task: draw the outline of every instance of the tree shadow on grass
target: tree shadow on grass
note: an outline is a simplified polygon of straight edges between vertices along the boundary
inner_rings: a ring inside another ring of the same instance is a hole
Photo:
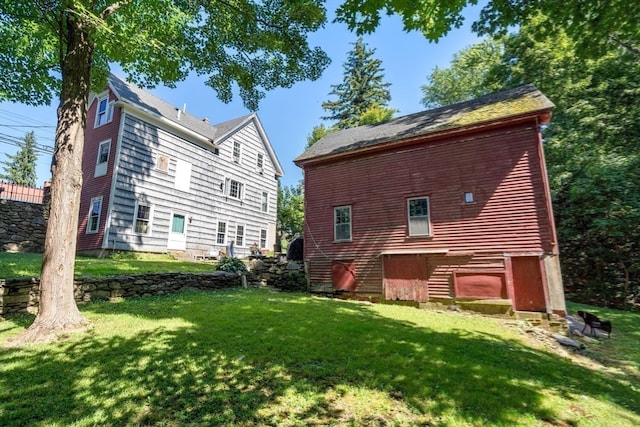
[[[609,377],[583,369],[548,353],[531,349],[515,339],[506,341],[496,335],[472,329],[439,329],[382,316],[369,305],[316,299],[305,295],[232,291],[186,294],[108,304],[89,304],[82,311],[96,322],[108,322],[111,315],[131,315],[134,330],[98,332],[58,344],[0,351],[0,425],[34,424],[91,425],[96,424],[227,425],[428,424],[445,424],[455,422],[471,425],[512,425],[530,421],[571,424],[576,421],[545,404],[545,393],[556,394],[570,400],[584,393],[595,399],[621,399],[615,403],[628,409],[625,413],[634,418],[640,412],[634,405],[640,398],[640,393]],[[353,394],[382,400],[361,411]],[[435,322],[446,314],[430,313]]]

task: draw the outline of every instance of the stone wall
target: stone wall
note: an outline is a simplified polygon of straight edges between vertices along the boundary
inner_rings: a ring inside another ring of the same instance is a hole
[[[288,261],[282,258],[260,258],[247,261],[247,265],[249,272],[247,279],[250,286],[267,286],[287,291],[308,291],[308,286],[304,264],[300,261]]]
[[[119,276],[111,276],[100,278],[86,278],[76,279],[74,285],[75,298],[77,302],[81,302],[160,295],[189,290],[210,290],[236,288],[241,286],[241,277],[234,273],[214,272],[199,274],[177,273],[147,274]],[[0,279],[0,315],[26,311],[32,313],[37,312],[39,293],[39,279],[35,278],[23,279]]]
[[[44,203],[32,203],[28,202],[4,199],[0,199],[0,251],[13,252],[43,252],[47,223],[48,211],[50,196],[49,186],[44,189]]]

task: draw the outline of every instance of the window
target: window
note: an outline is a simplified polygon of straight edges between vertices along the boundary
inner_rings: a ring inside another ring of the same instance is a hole
[[[334,207],[334,241],[351,241],[351,206],[343,206],[339,207]]]
[[[262,202],[261,206],[262,212],[268,212],[268,200],[269,196],[268,192],[262,192]]]
[[[244,242],[244,226],[242,225],[238,225],[237,224],[235,245],[239,247],[243,246]]]
[[[228,196],[237,199],[242,199],[243,195],[243,184],[237,181],[229,179],[228,181],[227,179],[228,185]]]
[[[173,233],[184,234],[185,226],[185,215],[175,214],[173,215],[172,224],[172,230],[171,230]]]
[[[159,155],[156,157],[156,161],[155,168],[159,170],[164,172],[168,172],[169,166],[169,157],[165,155]]]
[[[144,203],[138,202],[136,206],[135,217],[134,232],[140,234],[148,234],[150,230],[151,210],[151,206]]]
[[[97,161],[94,173],[94,177],[104,176],[106,174],[110,151],[110,147],[111,141],[109,140],[100,143],[98,148],[98,152]]]
[[[97,233],[99,228],[100,222],[101,211],[102,201],[102,195],[91,199],[89,212],[86,233],[89,234]]]
[[[218,222],[217,236],[216,243],[224,245],[226,240],[226,223],[224,222]]]
[[[233,146],[233,160],[234,162],[239,163],[240,161],[240,143],[236,141],[234,141]]]
[[[409,231],[409,236],[430,236],[429,201],[428,197],[421,197],[419,198],[412,198],[407,200],[408,219]]]
[[[464,195],[464,202],[467,203],[473,203],[474,201],[474,196],[472,192],[465,192]]]
[[[264,173],[263,172],[264,157],[262,153],[258,153],[257,156],[257,169],[260,174]]]
[[[101,126],[112,121],[113,115],[113,102],[109,102],[109,97],[108,93],[98,98],[98,104],[96,112],[95,127]]]
[[[263,229],[261,230],[260,231],[260,248],[266,248],[267,244],[267,230]]]

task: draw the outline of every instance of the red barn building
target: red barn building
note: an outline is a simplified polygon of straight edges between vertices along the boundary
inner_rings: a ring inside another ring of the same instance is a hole
[[[305,242],[304,254],[310,289],[317,292],[345,293],[356,298],[453,303],[472,300],[496,300],[510,303],[513,310],[565,315],[565,305],[551,203],[540,130],[550,117],[553,104],[534,87],[529,85],[470,101],[393,119],[383,123],[348,129],[327,135],[306,150],[294,162],[304,170]]]

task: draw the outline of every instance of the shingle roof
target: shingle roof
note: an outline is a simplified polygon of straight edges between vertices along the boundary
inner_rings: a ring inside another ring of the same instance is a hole
[[[553,108],[554,104],[532,85],[526,85],[513,89],[491,94],[472,100],[400,117],[374,125],[361,126],[343,130],[329,134],[315,143],[293,161],[297,163],[316,158],[344,153],[352,152],[388,142],[411,137],[424,136],[438,132],[477,125],[483,123],[496,121],[529,114],[547,112]]]
[[[158,115],[180,126],[184,127],[205,137],[213,141],[215,140],[217,133],[217,128],[209,123],[190,114],[181,111],[178,120],[178,108],[171,104],[140,88],[121,79],[111,73],[109,80],[109,84],[120,100],[128,103],[137,108],[142,108],[153,114]]]

